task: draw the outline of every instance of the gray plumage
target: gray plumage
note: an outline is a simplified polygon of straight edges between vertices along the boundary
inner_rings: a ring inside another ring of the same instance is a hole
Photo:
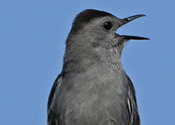
[[[116,34],[116,30],[121,26],[137,18],[144,16],[145,15],[138,15],[129,17],[124,19],[120,19],[107,12],[89,9],[84,11],[77,15],[73,23],[72,28],[70,32],[66,41],[66,49],[64,57],[64,63],[62,71],[55,81],[50,94],[48,104],[48,125],[140,125],[139,115],[136,101],[135,92],[132,82],[123,69],[121,61],[121,54],[126,41],[132,39],[141,40],[148,39],[148,38],[133,36],[129,36]]]

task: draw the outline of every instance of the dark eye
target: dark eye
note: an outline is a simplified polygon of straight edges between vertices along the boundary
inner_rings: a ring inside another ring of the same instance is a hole
[[[103,25],[106,30],[110,30],[112,27],[113,26],[111,22],[105,22]]]

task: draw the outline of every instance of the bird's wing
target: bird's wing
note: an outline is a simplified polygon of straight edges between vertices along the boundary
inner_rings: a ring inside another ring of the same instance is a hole
[[[135,90],[132,82],[128,76],[129,86],[128,98],[127,103],[127,109],[130,123],[132,124],[130,125],[140,125],[140,119],[138,111],[137,103],[135,94]]]
[[[52,87],[49,97],[48,102],[47,115],[48,113],[47,124],[48,125],[57,125],[59,124],[55,122],[58,122],[56,121],[54,112],[52,110],[53,106],[52,102],[56,93],[56,91],[58,91],[62,82],[63,76],[61,73],[56,79],[53,86]]]

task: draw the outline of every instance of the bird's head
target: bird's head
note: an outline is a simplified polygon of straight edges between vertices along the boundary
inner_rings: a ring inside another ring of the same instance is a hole
[[[91,9],[87,9],[78,14],[75,19],[73,23],[72,28],[68,36],[66,43],[66,50],[65,59],[67,60],[69,56],[71,59],[78,60],[86,59],[87,60],[93,56],[95,57],[95,59],[99,57],[103,60],[112,60],[110,59],[103,59],[109,56],[113,58],[116,58],[113,56],[118,56],[116,57],[120,59],[121,55],[121,53],[126,42],[127,41],[132,39],[135,40],[146,40],[149,38],[134,36],[120,35],[116,33],[117,29],[123,25],[131,21],[140,17],[142,17],[145,15],[137,15],[129,17],[122,19],[116,17],[109,13],[102,11],[95,10]],[[89,62],[87,61],[82,61],[85,62]]]
[[[78,14],[73,23],[72,28],[69,34],[69,38],[70,38],[74,37],[78,39],[75,41],[79,42],[80,47],[84,48],[83,47],[83,46],[87,48],[87,46],[88,44],[93,46],[94,47],[104,48],[108,49],[116,47],[121,55],[121,53],[125,44],[128,40],[148,40],[148,38],[136,36],[134,36],[120,35],[116,33],[117,29],[123,25],[137,18],[145,16],[145,15],[140,14],[140,15],[131,16],[123,19],[118,18],[109,13],[102,11],[95,10],[91,9],[87,9]]]

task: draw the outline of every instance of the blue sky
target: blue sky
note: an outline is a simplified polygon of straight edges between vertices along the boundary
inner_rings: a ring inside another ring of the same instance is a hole
[[[148,37],[152,40],[146,41],[129,41],[124,49],[122,56],[123,67],[132,80],[135,86],[138,104],[142,125],[175,125],[175,78],[174,74],[175,68],[175,37],[174,33],[175,29],[175,18],[174,14],[175,10],[175,1],[171,0],[150,1],[146,0],[110,0],[106,1],[92,0],[85,1],[75,0],[64,1],[52,0],[0,0],[0,83],[0,117],[1,125],[46,125],[47,115],[47,102],[50,90],[56,77],[61,71],[66,38],[70,30],[74,17],[82,10],[90,8],[107,11],[120,18],[131,16],[137,14],[144,14],[148,16],[136,20],[120,28],[117,33],[124,35],[135,35]]]

